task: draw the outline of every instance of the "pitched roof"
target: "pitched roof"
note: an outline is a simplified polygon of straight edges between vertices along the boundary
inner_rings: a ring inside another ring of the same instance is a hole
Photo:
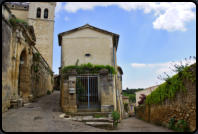
[[[114,38],[114,42],[116,42],[115,47],[116,45],[116,51],[117,49],[119,39],[119,35],[115,33],[110,32],[106,30],[101,29],[90,25],[87,23],[87,24],[77,28],[69,30],[70,31],[66,31],[58,34],[58,38],[59,46],[63,45],[62,44],[62,35],[68,34],[69,33],[74,32],[81,29],[86,28],[87,28],[87,27],[101,32],[112,35]]]
[[[124,99],[129,99],[129,97],[125,96],[121,97]]]

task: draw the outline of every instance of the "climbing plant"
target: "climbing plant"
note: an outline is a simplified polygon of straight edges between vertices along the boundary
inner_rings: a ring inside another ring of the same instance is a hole
[[[86,93],[86,89],[85,88],[82,84],[79,77],[78,79],[77,77],[76,82],[76,91],[77,97],[79,102],[83,101],[85,98],[83,95]]]
[[[169,77],[169,82],[165,82],[157,87],[152,93],[152,96],[151,94],[146,97],[146,104],[152,104],[162,103],[165,98],[167,97],[172,99],[174,98],[177,91],[183,92],[182,91],[186,93],[186,89],[184,85],[184,80],[186,79],[196,83],[196,63],[192,64],[194,65],[188,66],[187,66],[179,73],[170,78]]]
[[[107,65],[92,65],[94,64],[87,62],[89,63],[83,63],[85,64],[78,65],[79,60],[77,59],[76,63],[74,64],[76,65],[71,65],[63,67],[62,72],[63,74],[68,72],[69,70],[74,69],[76,70],[78,74],[82,74],[81,73],[86,71],[87,70],[88,70],[93,74],[98,72],[102,69],[106,69],[110,72],[109,73],[113,74],[117,74],[117,73],[113,66]]]

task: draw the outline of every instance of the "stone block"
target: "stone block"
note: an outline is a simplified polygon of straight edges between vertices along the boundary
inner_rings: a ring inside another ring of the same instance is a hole
[[[76,93],[72,94],[69,94],[69,100],[76,100]]]
[[[110,105],[110,100],[107,98],[101,98],[101,105]]]
[[[23,99],[18,99],[18,107],[22,107],[23,105]]]
[[[17,106],[19,104],[17,103],[10,103],[11,106],[14,107],[12,106]]]
[[[15,103],[19,102],[15,99],[16,100],[10,100],[11,103]]]
[[[101,105],[101,112],[112,112],[110,111],[111,109],[110,105]]]
[[[7,100],[6,103],[6,107],[9,108],[10,106],[10,100]]]
[[[75,106],[76,104],[76,99],[74,100],[69,100],[69,105],[71,106]]]
[[[28,98],[29,98],[29,102],[31,102],[33,98],[33,95],[29,95]]]

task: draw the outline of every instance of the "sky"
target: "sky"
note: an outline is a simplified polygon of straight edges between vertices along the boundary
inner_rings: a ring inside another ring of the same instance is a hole
[[[192,2],[118,2],[57,2],[55,10],[54,40],[53,49],[53,68],[54,74],[58,74],[58,69],[61,65],[61,48],[58,44],[58,34],[87,24],[115,33],[120,35],[117,53],[117,64],[123,69],[122,83],[123,89],[130,88],[146,88],[157,85],[162,84],[164,81],[158,79],[159,76],[166,77],[165,72],[169,75],[173,76],[175,73],[170,68],[175,69],[171,64],[173,62],[179,65],[181,60],[183,65],[187,64],[185,58],[192,64],[196,62],[192,57],[189,61],[189,57],[196,56],[196,5]]]

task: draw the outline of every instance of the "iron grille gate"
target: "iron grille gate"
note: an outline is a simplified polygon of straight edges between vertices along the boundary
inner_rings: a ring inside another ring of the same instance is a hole
[[[82,94],[83,100],[78,99],[78,90],[77,93],[77,106],[78,104],[77,108],[80,109],[93,109],[100,108],[100,94],[98,88],[98,79],[99,81],[98,77],[100,76],[77,76],[77,79],[80,79],[81,84],[85,87],[86,93]]]

